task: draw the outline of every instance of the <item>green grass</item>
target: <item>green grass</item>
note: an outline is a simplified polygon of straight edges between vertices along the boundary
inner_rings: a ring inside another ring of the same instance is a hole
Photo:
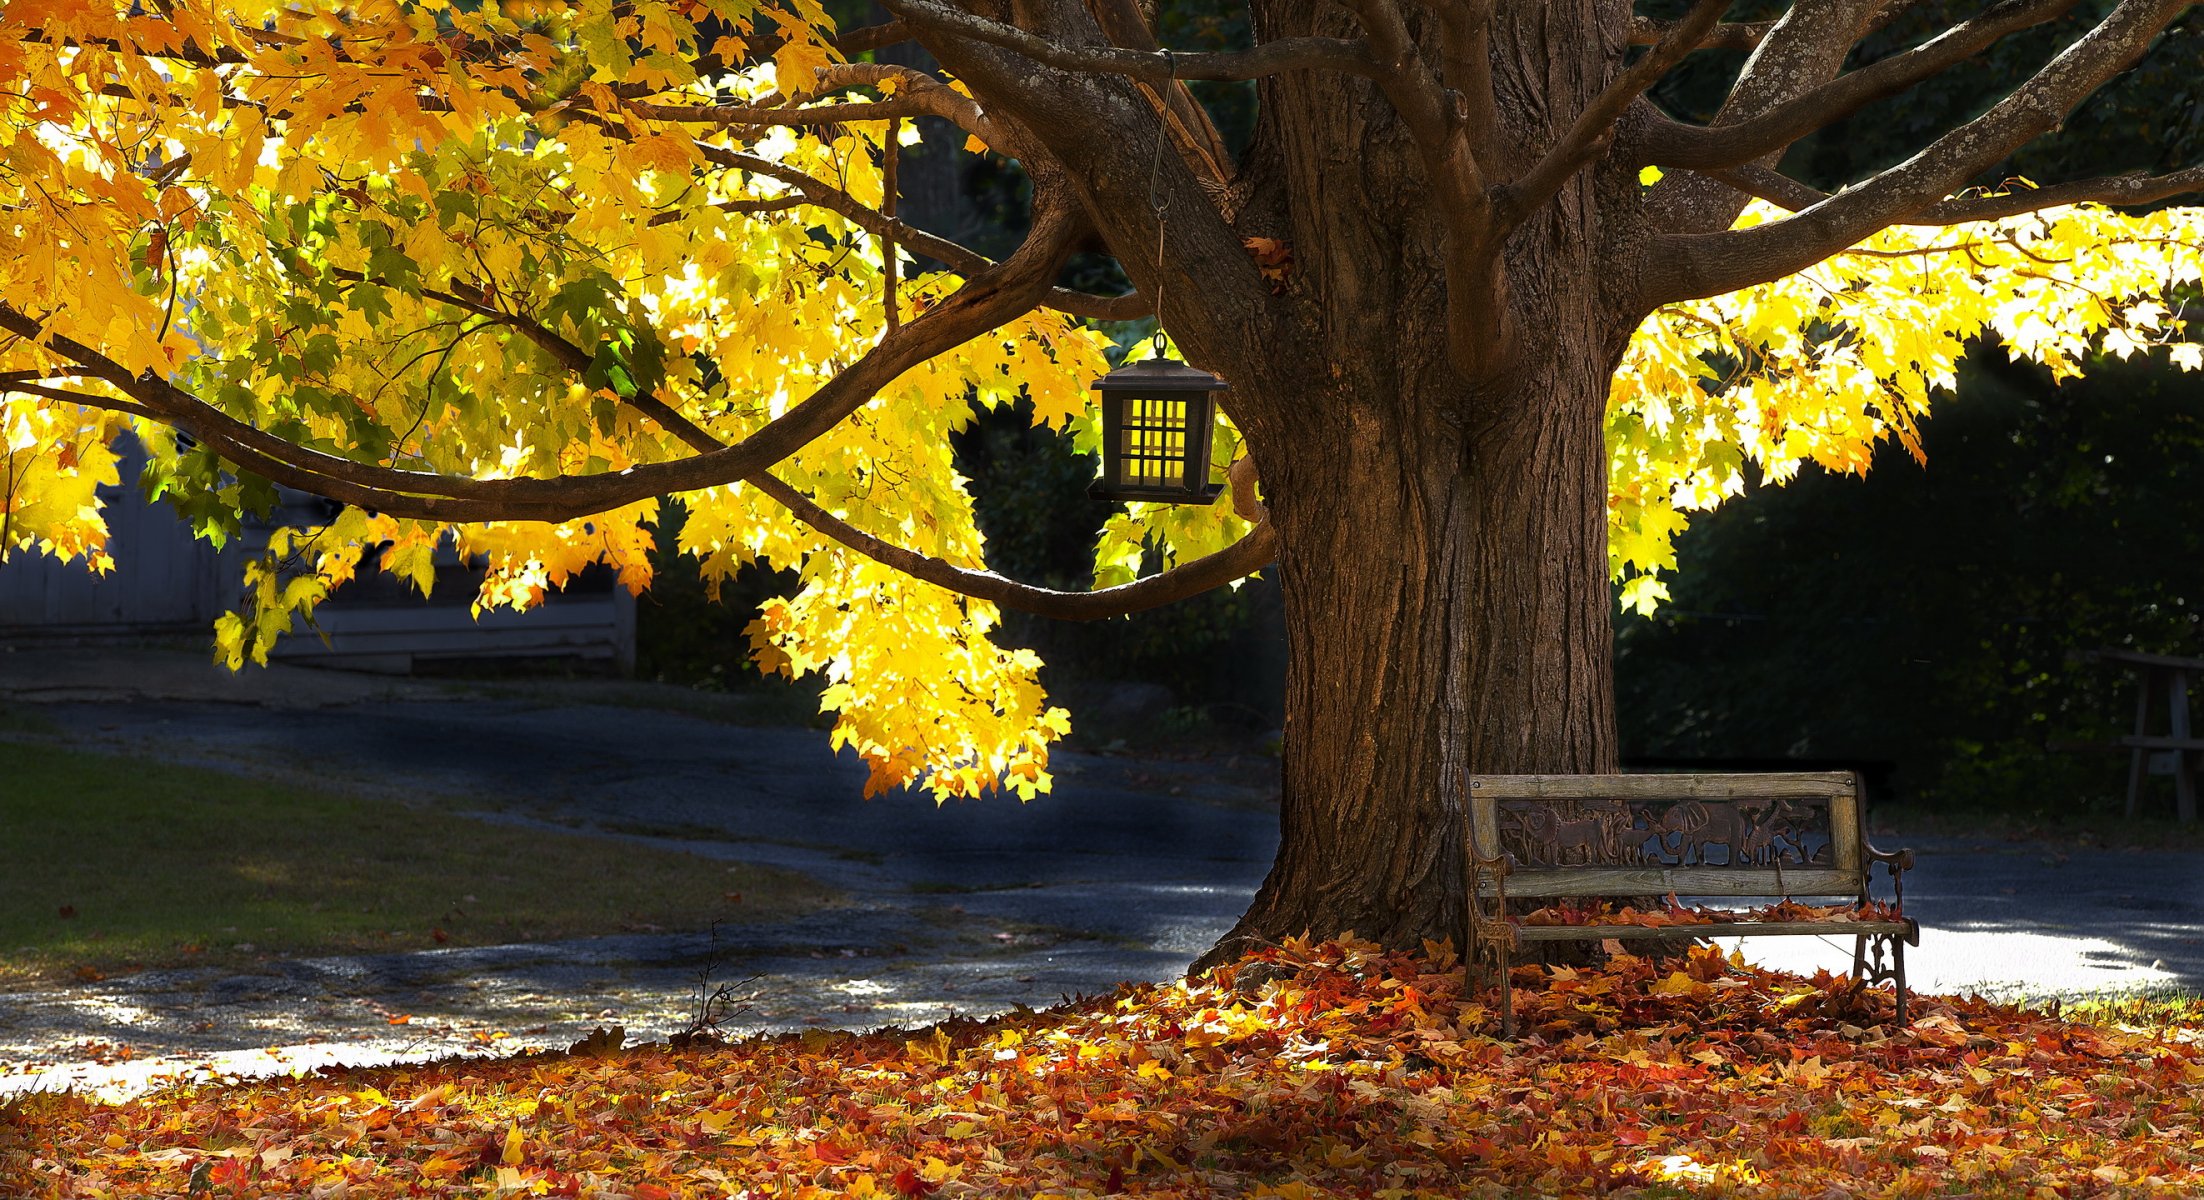
[[[2204,994],[2173,990],[2164,992],[2148,991],[2117,997],[2081,1001],[2065,1006],[2062,1014],[2066,1019],[2094,1024],[2153,1030],[2174,1029],[2204,1033]]]
[[[0,984],[110,974],[151,966],[214,963],[242,967],[270,956],[328,952],[390,951],[651,930],[701,930],[714,923],[773,920],[838,901],[835,893],[800,874],[594,838],[486,824],[434,810],[39,744],[0,742]]]
[[[42,712],[25,705],[12,704],[0,699],[0,735],[8,734],[49,735],[58,732],[58,726]]]

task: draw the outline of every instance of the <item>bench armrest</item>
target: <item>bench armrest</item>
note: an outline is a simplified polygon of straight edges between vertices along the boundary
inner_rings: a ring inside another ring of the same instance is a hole
[[[1863,841],[1862,846],[1866,861],[1862,871],[1862,902],[1871,899],[1872,867],[1877,863],[1883,864],[1893,889],[1893,903],[1901,912],[1903,907],[1903,873],[1914,866],[1914,855],[1910,849],[1884,850]]]

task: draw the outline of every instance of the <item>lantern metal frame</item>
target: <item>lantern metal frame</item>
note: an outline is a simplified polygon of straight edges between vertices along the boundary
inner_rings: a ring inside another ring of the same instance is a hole
[[[1101,395],[1103,415],[1103,475],[1087,490],[1095,499],[1208,505],[1214,502],[1225,486],[1211,480],[1211,451],[1217,395],[1230,387],[1223,379],[1182,362],[1158,356],[1114,369],[1093,385]]]

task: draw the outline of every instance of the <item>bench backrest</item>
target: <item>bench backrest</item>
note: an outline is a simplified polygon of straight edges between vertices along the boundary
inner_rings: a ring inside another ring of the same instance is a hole
[[[1505,888],[1510,897],[1691,895],[1710,896],[1841,896],[1858,894],[1862,880],[1863,815],[1857,774],[1845,772],[1816,773],[1472,776],[1469,781],[1471,848],[1476,854],[1510,860]]]

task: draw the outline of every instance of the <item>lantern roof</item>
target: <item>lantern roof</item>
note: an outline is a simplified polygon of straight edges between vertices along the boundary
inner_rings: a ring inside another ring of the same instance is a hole
[[[1092,385],[1098,390],[1150,393],[1209,392],[1225,390],[1230,386],[1220,377],[1173,359],[1157,357],[1118,367]]]

